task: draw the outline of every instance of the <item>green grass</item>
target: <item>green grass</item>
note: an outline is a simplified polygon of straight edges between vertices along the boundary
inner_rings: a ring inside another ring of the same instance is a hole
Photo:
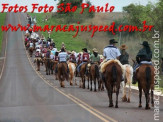
[[[86,43],[80,38],[78,36],[74,38],[73,39],[73,35],[75,35],[75,32],[54,32],[54,30],[51,34],[51,38],[53,39],[55,43],[57,48],[60,49],[61,47],[61,43],[64,42],[66,47],[66,49],[71,51],[72,50],[79,51],[77,52],[81,51],[82,48],[86,47]],[[50,13],[46,14],[42,13],[31,13],[33,14],[29,13],[33,16],[31,17],[36,16],[37,20],[37,25],[42,26],[40,27],[44,27],[46,25],[50,25],[48,26],[55,25],[66,25],[62,23],[60,19],[61,18],[57,18],[53,17],[48,20],[49,21],[44,22],[43,20],[45,19],[46,15],[49,17],[51,17],[51,14]],[[48,37],[48,33],[46,32],[41,32],[45,37],[46,38]]]
[[[4,25],[5,21],[6,13],[1,13],[0,16],[0,27],[3,25]],[[1,52],[2,45],[3,33],[1,29],[0,29],[0,54]]]

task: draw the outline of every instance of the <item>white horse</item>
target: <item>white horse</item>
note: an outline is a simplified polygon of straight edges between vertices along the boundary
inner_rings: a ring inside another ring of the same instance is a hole
[[[70,85],[73,85],[73,80],[75,80],[75,85],[77,85],[76,81],[75,76],[76,67],[74,63],[68,62],[69,73]]]
[[[123,65],[123,73],[124,81],[121,83],[123,95],[122,100],[124,102],[128,101],[126,102],[130,102],[131,89],[131,85],[133,76],[133,69],[131,65],[127,64]],[[127,83],[129,87],[128,88],[128,98],[127,100],[126,93],[126,87]]]

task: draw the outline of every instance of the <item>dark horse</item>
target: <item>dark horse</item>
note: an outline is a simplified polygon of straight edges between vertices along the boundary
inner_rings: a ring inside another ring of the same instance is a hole
[[[109,107],[113,107],[114,105],[113,106],[112,94],[115,93],[116,93],[116,103],[115,108],[118,108],[118,98],[120,86],[121,81],[122,77],[122,69],[120,65],[117,60],[111,60],[107,62],[106,63],[105,67],[103,67],[104,69],[103,74],[104,78],[103,79],[105,84],[105,88],[106,87],[109,99]]]
[[[44,61],[45,66],[46,70],[46,75],[50,75],[51,67],[51,59],[49,58],[45,58]]]
[[[98,90],[100,90],[99,77],[99,69],[97,64],[92,64],[90,68],[90,76],[91,86],[90,91],[92,91],[92,79],[94,82],[94,91],[96,91],[96,81],[98,81]]]
[[[55,71],[58,63],[58,61],[53,61],[52,67],[52,71]],[[55,76],[56,80],[58,80],[57,73],[58,72],[55,72]]]
[[[28,49],[30,57],[32,57],[33,53],[33,47],[29,47]]]
[[[85,88],[85,82],[87,76],[88,79],[88,90],[89,88],[89,75],[90,74],[86,73],[87,69],[87,64],[89,63],[85,63],[81,65],[80,71],[80,75],[81,79],[79,87],[81,88],[81,86],[84,90]]]
[[[138,82],[139,94],[139,106],[137,107],[142,107],[141,103],[142,103],[141,99],[142,95],[142,88],[143,90],[145,95],[146,101],[146,105],[145,109],[150,109],[149,102],[150,101],[149,92],[151,89],[151,103],[153,108],[154,104],[153,98],[154,82],[154,67],[152,65],[146,64],[142,64],[136,71],[136,78]]]
[[[67,62],[60,62],[58,65],[58,70],[57,74],[60,82],[60,86],[64,88],[65,87],[64,82],[65,78],[68,82],[69,77],[69,74],[67,73],[68,69],[67,70],[68,67],[66,63]]]

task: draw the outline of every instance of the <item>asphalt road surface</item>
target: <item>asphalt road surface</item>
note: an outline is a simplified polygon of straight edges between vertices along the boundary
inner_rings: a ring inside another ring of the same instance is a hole
[[[144,109],[145,105],[145,100],[143,95],[142,102],[143,108],[138,108],[138,92],[132,90],[131,99],[131,103],[121,102],[122,95],[120,92],[119,99],[119,108],[109,108],[108,105],[109,105],[106,91],[100,92],[92,92],[87,89],[82,89],[77,86],[70,86],[66,81],[66,88],[60,88],[59,82],[54,79],[54,75],[46,76],[44,66],[41,67],[41,70],[38,74],[35,70],[35,66],[33,66],[33,59],[29,59],[26,54],[24,47],[23,38],[23,34],[21,31],[13,32],[9,31],[7,35],[7,41],[8,39],[7,48],[7,56],[4,70],[2,78],[0,81],[0,122],[94,122],[109,121],[132,122],[154,122],[154,108],[147,110]],[[25,25],[26,21],[26,15],[22,14],[8,13],[8,18],[7,23],[14,25],[20,23]],[[159,117],[160,121],[163,121],[163,99],[160,97],[160,101],[159,110],[160,108]],[[115,103],[115,96],[114,101]]]

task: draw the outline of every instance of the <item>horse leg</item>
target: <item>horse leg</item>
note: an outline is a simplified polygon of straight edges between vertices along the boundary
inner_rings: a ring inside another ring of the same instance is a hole
[[[40,63],[38,63],[38,71],[40,71]]]
[[[141,86],[138,85],[139,89],[139,107],[138,105],[139,108],[142,107],[142,100],[141,102],[142,94],[142,90]]]
[[[122,90],[123,94],[122,101],[125,102],[127,101],[126,94],[126,85],[124,80],[122,83]]]
[[[48,75],[48,70],[46,66],[46,75]]]
[[[128,98],[127,102],[130,102],[131,90],[131,82],[129,82],[129,86],[128,93]]]
[[[85,89],[85,76],[83,76],[83,89]]]
[[[115,108],[118,108],[118,98],[119,92],[119,88],[117,88],[116,95],[116,103]]]
[[[89,75],[88,78],[88,88],[86,89],[89,89]]]
[[[151,101],[152,107],[154,107],[154,103],[153,96],[153,89],[151,89]]]
[[[109,107],[113,107],[114,105],[113,106],[112,94],[113,94],[112,90],[110,90],[108,91],[109,101]]]
[[[145,109],[150,109],[149,104],[149,99],[150,101],[149,94],[149,89],[145,89],[144,91],[146,100],[146,105]]]
[[[112,95],[112,90],[111,85],[110,85],[106,83],[105,84],[108,94],[109,100],[109,107],[113,107],[114,105],[113,106]]]
[[[92,75],[90,78],[91,86],[90,91],[92,91]]]
[[[94,78],[94,92],[96,92],[96,78]]]
[[[73,74],[70,74],[70,85],[73,86],[72,79],[73,81]]]

